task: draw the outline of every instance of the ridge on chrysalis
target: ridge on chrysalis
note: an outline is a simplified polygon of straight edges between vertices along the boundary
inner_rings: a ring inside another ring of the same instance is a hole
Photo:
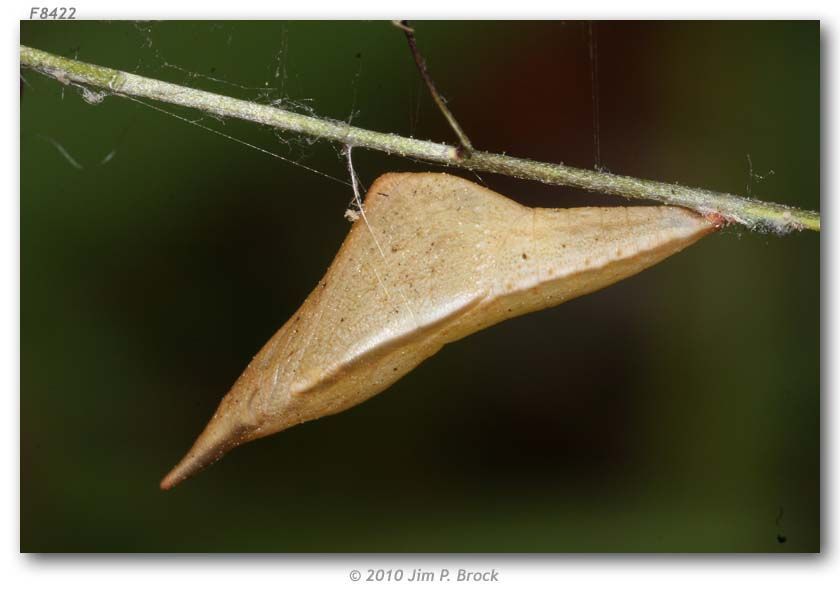
[[[388,173],[376,179],[363,202],[363,218],[356,220],[328,271],[291,319],[260,350],[233,386],[189,452],[160,483],[167,490],[210,464],[238,445],[320,417],[343,411],[381,392],[447,344],[509,318],[554,306],[638,273],[686,247],[718,227],[716,222],[686,209],[666,206],[552,209],[529,208],[481,186],[455,176],[432,173]]]

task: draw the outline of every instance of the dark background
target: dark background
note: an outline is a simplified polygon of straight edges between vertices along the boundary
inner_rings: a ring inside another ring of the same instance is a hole
[[[158,491],[158,481],[184,453],[250,358],[300,304],[330,263],[349,226],[342,215],[351,198],[349,187],[120,97],[88,105],[77,91],[25,70],[21,107],[21,549],[25,551],[817,551],[819,547],[820,235],[809,232],[778,238],[735,229],[719,233],[633,279],[554,309],[506,322],[446,348],[389,390],[352,410],[249,444],[171,492]],[[692,185],[818,209],[820,192],[820,33],[818,22],[601,23],[595,25],[602,166],[613,172]],[[290,108],[346,121],[363,127],[449,142],[453,137],[421,85],[402,33],[386,22],[258,22],[66,23],[22,22],[21,43],[71,57],[243,98],[283,101]],[[478,148],[590,168],[595,165],[591,41],[581,22],[417,22],[418,41],[443,94]],[[200,123],[346,181],[347,171],[335,145],[271,132],[254,124],[204,118]],[[530,206],[562,206],[623,202],[578,191],[481,174],[483,183]],[[437,170],[441,168],[358,149],[353,158],[365,186],[383,172]],[[193,120],[198,113],[164,106]],[[62,157],[58,143],[82,169]]]

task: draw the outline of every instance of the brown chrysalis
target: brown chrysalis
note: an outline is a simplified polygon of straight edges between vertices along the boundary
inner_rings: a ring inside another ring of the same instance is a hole
[[[685,209],[673,207],[627,207],[552,209],[528,208],[467,180],[444,174],[389,174],[379,177],[365,198],[363,218],[356,221],[327,273],[291,319],[261,349],[225,397],[193,447],[160,484],[167,490],[215,461],[236,446],[310,420],[343,411],[381,392],[445,345],[506,319],[547,308],[599,289],[637,273],[692,244],[715,228],[715,221]]]

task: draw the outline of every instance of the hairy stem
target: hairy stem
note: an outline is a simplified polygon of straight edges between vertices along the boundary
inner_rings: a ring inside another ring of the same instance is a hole
[[[477,151],[462,157],[454,146],[367,130],[344,123],[295,113],[279,108],[194,89],[70,59],[20,45],[20,65],[33,69],[67,84],[74,84],[118,95],[140,97],[193,108],[216,115],[243,119],[276,128],[334,141],[352,147],[361,147],[465,169],[496,173],[550,184],[563,185],[639,200],[647,200],[686,207],[707,215],[718,216],[723,222],[737,222],[754,230],[781,233],[805,229],[820,231],[820,217],[819,213],[734,195],[531,160],[499,154]]]

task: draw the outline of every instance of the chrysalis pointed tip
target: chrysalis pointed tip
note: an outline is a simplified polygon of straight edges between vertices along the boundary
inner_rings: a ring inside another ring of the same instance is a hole
[[[192,450],[160,481],[160,489],[165,491],[169,490],[198,472],[222,456],[223,453],[214,453],[207,457],[201,457]]]
[[[160,490],[169,490],[217,461],[229,451],[247,440],[247,435],[253,429],[236,424],[231,425],[229,420],[214,417],[197,439],[190,450],[160,482]]]
[[[177,477],[176,473],[176,469],[173,469],[161,480],[160,485],[160,489],[165,491],[170,489],[179,483],[180,480]]]

